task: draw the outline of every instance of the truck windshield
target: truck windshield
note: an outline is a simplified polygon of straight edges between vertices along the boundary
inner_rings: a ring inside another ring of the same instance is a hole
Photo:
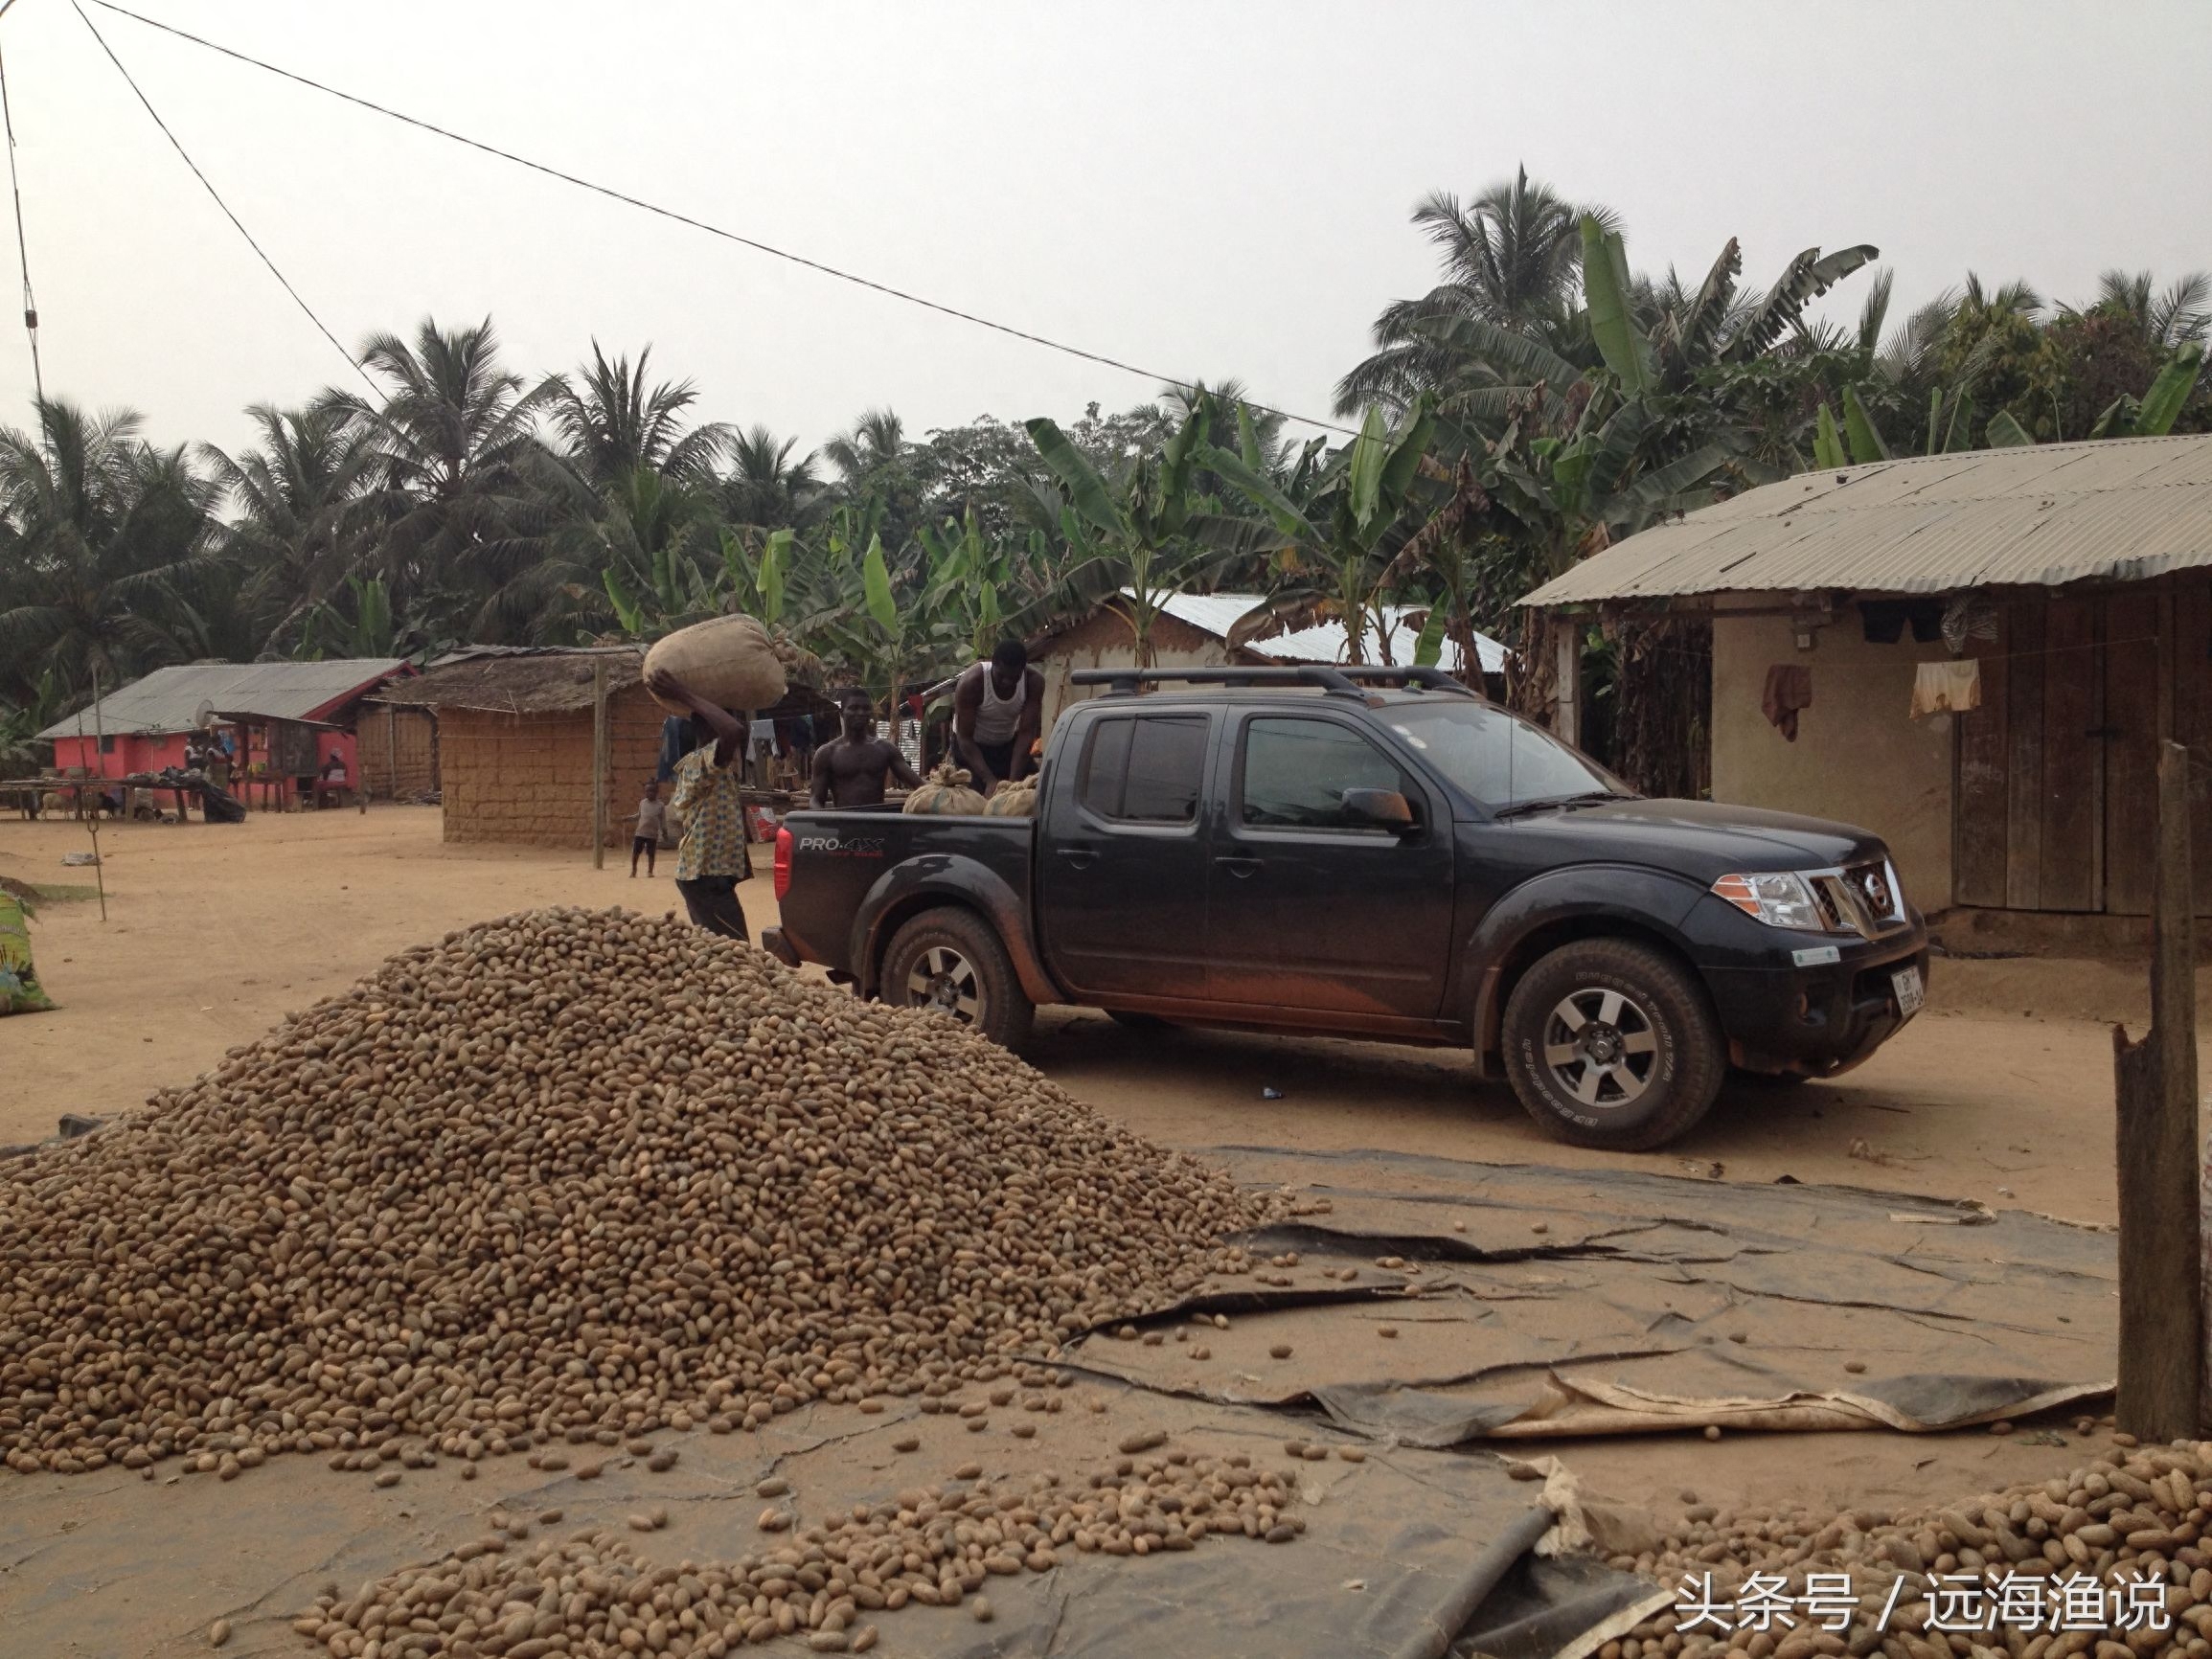
[[[1380,717],[1405,744],[1473,799],[1494,810],[1538,801],[1605,794],[1632,795],[1623,783],[1540,728],[1493,705],[1459,699],[1390,704]]]

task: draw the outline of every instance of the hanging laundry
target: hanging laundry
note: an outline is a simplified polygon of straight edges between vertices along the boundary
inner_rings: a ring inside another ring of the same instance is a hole
[[[1927,662],[1917,665],[1910,713],[1914,719],[1940,713],[1964,713],[1980,707],[1981,696],[1978,658]]]
[[[1762,701],[1763,714],[1788,741],[1796,741],[1799,711],[1811,706],[1813,696],[1810,665],[1791,663],[1772,664],[1767,673]]]

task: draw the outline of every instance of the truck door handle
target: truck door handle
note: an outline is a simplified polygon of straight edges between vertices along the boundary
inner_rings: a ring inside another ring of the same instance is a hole
[[[1263,860],[1255,856],[1224,855],[1215,859],[1217,865],[1225,869],[1240,878],[1247,878],[1263,867]]]
[[[1099,853],[1093,849],[1083,847],[1062,847],[1057,850],[1059,856],[1077,869],[1086,868],[1097,859]]]

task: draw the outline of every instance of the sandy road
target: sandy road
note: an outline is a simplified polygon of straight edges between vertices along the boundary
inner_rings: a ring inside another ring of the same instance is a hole
[[[536,905],[571,903],[665,910],[676,904],[665,857],[658,879],[629,878],[625,860],[595,872],[583,854],[445,847],[436,808],[391,807],[359,812],[255,816],[238,827],[128,825],[103,831],[111,919],[103,925],[91,902],[54,903],[33,928],[39,967],[62,1012],[0,1022],[0,1143],[49,1134],[58,1113],[128,1110],[162,1086],[181,1083],[284,1015],[347,985],[392,953],[468,922]],[[1659,1157],[1672,1167],[1741,1181],[1782,1177],[1977,1197],[2097,1222],[2112,1215],[2109,1030],[2097,1019],[2132,1015],[2139,991],[2129,974],[2098,964],[1938,963],[1929,1013],[1851,1078],[1789,1092],[1731,1089],[1703,1126]],[[1544,1139],[1501,1085],[1475,1083],[1465,1059],[1440,1052],[1199,1032],[1131,1033],[1090,1015],[1047,1015],[1032,1058],[1078,1096],[1168,1144],[1379,1148],[1491,1160],[1639,1166],[1644,1158],[1577,1152]],[[0,821],[0,873],[43,883],[85,881],[59,858],[86,842],[76,825]],[[773,918],[764,877],[744,890],[756,926]]]

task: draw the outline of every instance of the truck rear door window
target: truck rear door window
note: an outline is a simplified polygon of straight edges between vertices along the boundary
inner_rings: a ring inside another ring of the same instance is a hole
[[[1372,826],[1347,817],[1342,803],[1343,792],[1355,788],[1404,791],[1406,785],[1402,771],[1368,739],[1347,728],[1322,719],[1254,717],[1245,726],[1241,811],[1243,824],[1250,827],[1368,830]]]
[[[1200,716],[1130,716],[1099,719],[1086,745],[1079,795],[1084,807],[1101,817],[1123,822],[1183,824],[1195,822],[1206,750],[1208,719]]]

